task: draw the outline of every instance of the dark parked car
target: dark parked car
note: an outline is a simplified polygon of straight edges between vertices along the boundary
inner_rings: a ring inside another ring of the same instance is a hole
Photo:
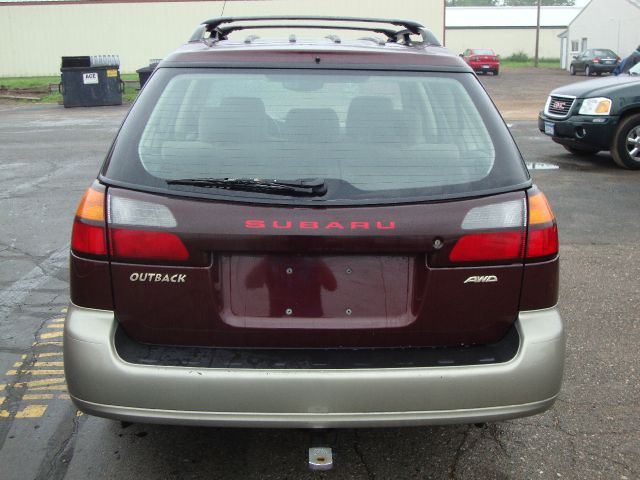
[[[411,425],[494,421],[538,413],[550,407],[559,393],[564,363],[565,333],[558,309],[558,240],[556,222],[546,198],[534,185],[506,125],[473,72],[461,59],[448,53],[424,26],[410,21],[315,17],[217,18],[203,23],[189,43],[159,63],[122,125],[98,177],[79,205],[72,234],[71,301],[65,325],[65,368],[69,394],[82,412],[131,421],[203,425],[317,428]],[[288,34],[281,40],[263,40],[242,31],[274,25],[298,27],[305,22],[318,29],[336,28],[329,37],[304,39]],[[342,29],[372,30],[365,39],[349,40],[337,36]]]
[[[475,48],[466,50],[459,56],[475,71],[481,73],[493,73],[493,75],[498,75],[500,70],[500,61],[499,57],[492,49],[484,48]]]
[[[570,64],[570,72],[572,76],[579,72],[583,72],[586,76],[590,76],[594,74],[599,76],[603,73],[611,73],[621,61],[620,57],[611,50],[607,49],[588,49],[578,54]]]
[[[577,155],[593,155],[603,150],[609,150],[616,163],[621,167],[635,170],[640,169],[640,63],[627,74],[576,83],[564,86],[552,91],[538,120],[539,129],[570,152]]]

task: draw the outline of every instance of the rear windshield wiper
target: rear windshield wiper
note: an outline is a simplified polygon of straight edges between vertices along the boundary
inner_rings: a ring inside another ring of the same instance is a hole
[[[251,178],[187,178],[181,179],[166,180],[168,185],[180,185],[193,186],[203,188],[216,188],[232,190],[262,192],[264,193],[299,196],[321,196],[325,194],[327,190],[324,180],[319,178],[286,180]]]

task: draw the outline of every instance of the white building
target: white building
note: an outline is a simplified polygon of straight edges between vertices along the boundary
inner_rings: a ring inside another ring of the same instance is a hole
[[[446,11],[445,28],[445,44],[452,53],[460,53],[469,48],[490,48],[503,57],[522,52],[531,57],[535,55],[535,45],[537,18],[537,7],[447,7]],[[542,58],[559,58],[561,54],[561,43],[558,37],[581,11],[582,7],[541,7],[539,55]]]
[[[591,0],[589,4],[585,6],[581,13],[573,19],[566,30],[559,35],[562,42],[562,67],[568,69],[572,58],[580,52],[588,48],[604,48],[611,49],[623,58],[632,53],[640,43],[640,0]]]
[[[404,0],[398,3],[385,0],[284,0],[230,0],[226,1],[174,0],[0,0],[0,77],[51,75],[59,73],[61,56],[119,54],[122,72],[132,72],[148,64],[149,59],[162,58],[188,40],[200,22],[218,16],[265,15],[300,15],[359,16],[408,19],[422,22],[441,40],[444,33],[444,0]]]

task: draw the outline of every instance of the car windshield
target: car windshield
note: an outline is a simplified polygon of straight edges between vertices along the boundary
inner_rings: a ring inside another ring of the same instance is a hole
[[[494,140],[473,98],[480,92],[469,91],[464,84],[474,85],[472,75],[448,75],[284,71],[252,72],[209,69],[204,71],[166,72],[164,82],[156,82],[158,95],[143,106],[144,114],[134,110],[127,121],[141,127],[122,128],[131,139],[118,138],[111,161],[105,175],[110,178],[181,191],[200,190],[202,194],[268,197],[270,192],[202,189],[197,181],[187,185],[177,185],[176,179],[272,179],[283,180],[322,179],[328,189],[326,199],[366,200],[454,194],[494,187],[501,183],[503,175],[526,181],[518,164],[495,171],[497,148],[515,148]],[[475,101],[490,109],[485,94]],[[507,132],[497,135],[493,137],[510,139]],[[138,168],[128,161],[132,158],[139,160]]]
[[[495,55],[494,51],[490,49],[473,49],[472,52],[472,54],[479,55]]]

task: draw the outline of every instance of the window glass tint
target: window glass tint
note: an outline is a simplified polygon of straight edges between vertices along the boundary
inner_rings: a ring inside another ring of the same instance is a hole
[[[321,201],[384,202],[446,197],[482,192],[528,181],[528,176],[509,133],[475,78],[469,74],[358,72],[320,72],[293,70],[248,71],[213,69],[190,70],[166,69],[156,73],[132,110],[118,136],[111,156],[103,171],[105,179],[160,189],[237,198],[274,199],[269,193],[210,189],[167,184],[169,180],[202,178],[323,179],[329,189]]]
[[[594,56],[603,57],[615,58],[616,56],[613,51],[606,49],[597,49],[592,51]]]
[[[491,55],[491,56],[495,55],[494,51],[490,49],[474,49],[473,52],[473,54],[478,55]]]
[[[185,74],[173,78],[162,93],[141,137],[138,152],[143,166],[152,175],[166,179],[212,177],[238,177],[290,179],[317,177],[341,180],[361,190],[394,190],[473,182],[486,176],[493,166],[495,151],[488,132],[469,95],[459,82],[449,78],[345,75],[336,76],[304,74],[270,75],[248,74]]]

